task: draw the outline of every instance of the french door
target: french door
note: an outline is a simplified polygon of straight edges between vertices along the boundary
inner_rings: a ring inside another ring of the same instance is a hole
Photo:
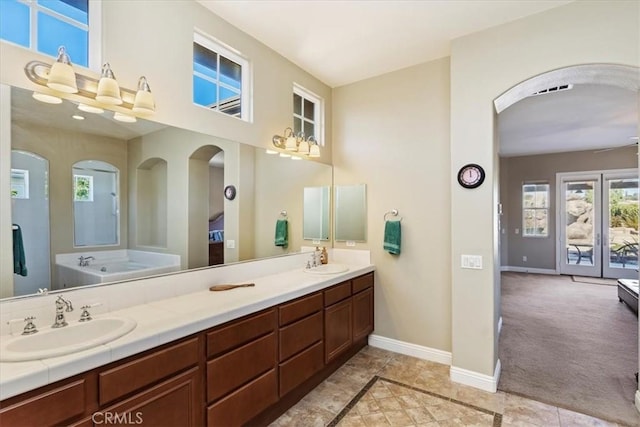
[[[562,173],[557,175],[557,191],[559,202],[559,227],[558,256],[559,270],[561,274],[611,278],[638,278],[638,173],[636,169],[582,173]]]

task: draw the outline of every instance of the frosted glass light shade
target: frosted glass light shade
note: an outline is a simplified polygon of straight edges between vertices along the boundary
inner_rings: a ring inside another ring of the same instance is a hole
[[[53,95],[46,94],[37,92],[33,92],[32,97],[37,100],[41,102],[52,104],[60,104],[64,101],[62,99]]]
[[[296,151],[297,149],[297,138],[293,135],[289,135],[291,136],[287,137],[285,146],[286,150],[291,151]]]
[[[64,46],[60,46],[58,50],[58,56],[56,60],[49,71],[47,86],[54,90],[65,93],[77,93],[78,91],[75,73],[73,70],[69,57]]]
[[[153,114],[155,111],[155,105],[154,98],[147,81],[143,75],[139,80],[138,85],[138,90],[137,90],[132,109],[133,112],[140,114]]]
[[[78,106],[78,109],[84,112],[96,114],[101,114],[105,111],[101,108],[88,105],[80,103]]]
[[[134,123],[137,121],[135,117],[130,115],[124,114],[119,112],[115,112],[114,115],[114,119],[121,122],[130,123]]]
[[[115,105],[119,105],[123,103],[120,93],[119,85],[115,79],[104,77],[102,77],[99,82],[98,87],[97,94],[95,99],[99,102],[106,104]]]
[[[309,157],[320,157],[320,150],[318,145],[314,144],[310,146],[309,155]]]
[[[105,63],[102,68],[101,77],[98,84],[97,93],[95,99],[99,102],[112,105],[119,105],[123,103],[120,93],[120,88],[110,67],[109,63]]]
[[[304,139],[302,139],[298,147],[298,152],[301,154],[308,154],[310,150],[310,147],[308,141]]]

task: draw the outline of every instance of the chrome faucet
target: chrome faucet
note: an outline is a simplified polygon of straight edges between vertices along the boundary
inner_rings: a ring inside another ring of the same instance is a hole
[[[58,296],[58,298],[55,302],[56,310],[56,314],[54,323],[51,328],[58,328],[66,326],[68,324],[65,319],[64,311],[69,312],[73,311],[73,307],[70,301],[65,299],[61,296]]]
[[[92,256],[84,257],[85,256],[81,256],[77,259],[79,259],[79,263],[78,265],[82,267],[89,266],[89,261],[96,259]]]

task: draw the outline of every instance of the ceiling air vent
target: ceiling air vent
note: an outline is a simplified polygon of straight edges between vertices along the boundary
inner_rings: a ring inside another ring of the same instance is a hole
[[[573,84],[567,84],[565,85],[561,85],[548,88],[539,91],[532,94],[531,96],[534,96],[547,94],[569,90],[573,88]]]

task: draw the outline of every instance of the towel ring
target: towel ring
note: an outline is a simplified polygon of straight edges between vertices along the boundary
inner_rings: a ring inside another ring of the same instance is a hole
[[[280,212],[280,216],[284,217],[286,220],[287,216],[287,211],[285,210],[283,210]]]
[[[392,209],[394,210],[389,211],[384,214],[384,221],[387,221],[387,215],[396,216],[398,216],[399,211],[396,209]],[[400,222],[402,219],[402,217],[400,217],[399,220]]]

